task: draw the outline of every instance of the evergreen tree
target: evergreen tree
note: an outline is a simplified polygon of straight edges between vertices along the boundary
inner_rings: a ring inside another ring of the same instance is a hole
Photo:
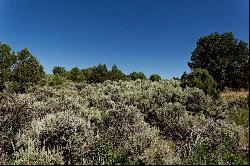
[[[233,34],[228,32],[223,34],[215,33],[202,37],[198,40],[196,49],[192,53],[191,62],[189,62],[190,69],[199,68],[203,68],[208,70],[208,71],[217,82],[220,89],[224,89],[225,87],[236,88],[248,88],[249,80],[249,49],[246,43],[242,41],[238,41],[233,35]]]
[[[183,87],[187,86],[192,87],[196,87],[203,90],[206,94],[209,94],[215,97],[218,97],[217,83],[216,82],[206,69],[205,69],[198,68],[194,69],[192,73],[188,74],[185,71],[181,78],[181,86]]]
[[[136,72],[134,71],[128,75],[128,78],[132,80],[137,80],[138,79],[142,80],[146,80],[147,78],[144,73],[140,72]]]
[[[125,80],[126,79],[126,75],[120,70],[118,68],[115,64],[112,66],[111,72],[110,70],[109,75],[109,79],[113,81]]]
[[[18,91],[19,91],[23,92],[29,83],[30,84],[37,84],[45,75],[45,71],[44,73],[43,67],[35,57],[31,54],[27,48],[25,48],[18,52],[17,54],[15,66],[13,71],[14,76],[14,80],[18,85]]]
[[[69,73],[68,75],[68,79],[69,79],[75,82],[80,82],[84,80],[85,78],[81,70],[80,71],[78,67],[73,67]]]
[[[90,83],[101,83],[109,79],[109,72],[105,64],[99,64],[98,66],[94,66],[91,70],[90,75],[89,74],[87,82]]]
[[[53,71],[53,74],[56,75],[57,74],[61,76],[66,76],[66,72],[67,73],[64,67],[56,66],[55,66],[52,71]]]
[[[157,81],[161,80],[161,79],[160,75],[156,74],[152,74],[149,79],[149,80],[153,81]]]
[[[4,44],[0,42],[0,91],[2,91],[5,87],[5,82],[13,80],[12,79],[14,63],[15,64],[16,57],[14,53],[11,49],[7,44]]]

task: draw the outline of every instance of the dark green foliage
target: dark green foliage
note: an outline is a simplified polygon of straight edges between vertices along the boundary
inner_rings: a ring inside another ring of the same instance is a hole
[[[156,74],[152,74],[149,79],[149,80],[153,81],[157,81],[161,80],[161,79],[160,75]]]
[[[83,69],[81,70],[87,82],[90,82],[88,80],[92,79],[91,78],[92,70],[93,72],[93,67],[91,67],[89,68]]]
[[[216,81],[220,89],[224,89],[225,87],[234,88],[248,88],[249,80],[249,49],[246,43],[242,41],[238,41],[233,35],[232,33],[226,32],[228,33],[221,34],[217,33],[213,33],[209,35],[201,37],[198,41],[195,49],[192,53],[191,62],[189,62],[190,69],[201,68],[206,68]]]
[[[56,86],[61,85],[66,81],[65,77],[62,76],[58,74],[54,74],[56,75],[49,75],[48,78],[48,84],[51,86]]]
[[[239,114],[234,117],[234,120],[237,125],[240,125],[249,126],[249,110],[248,108],[244,108],[239,110]]]
[[[12,71],[14,66],[15,60],[16,59],[15,55],[11,49],[7,44],[2,44],[0,41],[0,91],[4,89],[5,87],[4,83],[7,81],[11,81],[12,79]]]
[[[134,80],[140,79],[141,80],[145,80],[148,78],[143,74],[145,73],[139,72],[133,72],[129,74],[128,77],[129,79]]]
[[[72,68],[68,75],[68,79],[69,79],[75,82],[80,82],[84,80],[85,78],[83,74],[79,69],[78,67],[73,67],[75,68]]]
[[[182,85],[183,87],[187,86],[192,87],[196,87],[203,90],[206,94],[209,94],[215,97],[219,97],[218,96],[217,84],[213,78],[208,72],[206,69],[196,68],[198,69],[194,69],[192,73],[188,74],[184,73],[181,78]]]
[[[89,160],[91,164],[96,165],[104,164],[107,165],[116,165],[121,164],[121,161],[122,157],[118,150],[113,147],[113,146],[108,144],[104,142],[100,142],[95,145],[93,150],[90,154],[86,155],[87,159]]]
[[[114,64],[112,67],[111,71],[109,73],[109,79],[113,81],[126,80],[126,76],[122,71],[118,69],[118,67]]]
[[[44,73],[43,67],[34,56],[30,53],[28,49],[24,48],[26,49],[22,49],[21,51],[17,53],[17,57],[14,70],[13,71],[14,77],[14,81],[18,83],[19,86],[17,90],[23,92],[28,85],[31,84],[31,85],[38,84],[38,83],[45,75],[45,71]]]
[[[15,54],[7,44],[0,44],[0,90],[2,90],[5,88],[5,84],[8,84],[9,88],[12,89],[17,92],[24,92],[29,85],[33,85],[37,84],[44,78],[45,74],[43,67],[34,56],[30,53],[28,49],[23,49],[16,54]]]
[[[56,74],[57,74],[61,76],[66,76],[66,71],[64,67],[56,66],[55,66],[52,71],[53,71],[54,76]]]
[[[172,79],[176,80],[180,80],[180,78],[178,77],[173,77]]]
[[[227,136],[222,137],[223,141],[221,144],[215,144],[211,141],[213,140],[206,139],[200,140],[200,142],[196,144],[191,155],[189,157],[186,162],[186,164],[213,165],[243,165],[247,164],[246,158],[243,157],[236,149],[236,145],[234,140]]]
[[[105,64],[99,64],[98,66],[94,66],[91,70],[90,74],[87,78],[87,82],[90,83],[101,83],[109,79],[109,72]]]

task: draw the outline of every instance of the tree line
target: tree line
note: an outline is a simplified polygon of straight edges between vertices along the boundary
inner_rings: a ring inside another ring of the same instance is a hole
[[[191,61],[187,63],[192,70],[191,74],[184,72],[181,78],[182,86],[195,86],[203,90],[209,94],[216,95],[221,90],[228,88],[238,89],[242,88],[247,89],[249,88],[249,51],[248,44],[242,41],[238,41],[230,31],[222,34],[214,33],[199,38],[197,42],[197,46],[193,51],[191,57]],[[44,71],[43,67],[27,48],[15,53],[8,44],[2,43],[0,41],[0,91],[6,88],[6,85],[11,86],[18,92],[24,92],[26,88],[31,85],[37,84],[47,76]],[[73,67],[70,71],[66,71],[65,67],[59,66],[55,66],[53,69],[53,79],[59,82],[67,79],[76,82],[101,83],[107,80],[117,81],[120,80],[126,81],[127,80],[134,80],[138,79],[145,80],[158,81],[162,79],[160,75],[156,74],[152,74],[149,78],[147,78],[143,72],[133,72],[127,75],[125,74],[114,64],[109,72],[105,64],[98,64],[100,65],[90,67],[85,69],[80,69],[77,67]]]
[[[8,44],[0,43],[0,91],[5,90],[6,85],[11,86],[15,91],[20,92],[24,92],[27,87],[35,84],[39,84],[46,76],[50,78],[50,75],[46,75],[43,67],[40,63],[32,54],[27,48],[22,49],[22,50],[15,53]],[[73,67],[70,71],[66,71],[65,67],[55,66],[52,71],[53,73],[53,80],[55,84],[61,81],[65,78],[74,82],[80,82],[85,81],[88,83],[102,83],[107,80],[117,81],[122,80],[134,80],[139,79],[144,80],[148,79],[154,81],[158,81],[162,78],[158,74],[154,74],[147,78],[143,72],[136,72],[134,71],[127,75],[122,72],[114,63],[110,72],[105,64],[99,64],[99,65],[80,70],[78,67]]]
[[[102,83],[107,80],[115,81],[124,80],[122,81],[130,80],[134,80],[139,79],[143,80],[150,79],[148,80],[154,81],[158,81],[162,78],[157,74],[153,74],[148,78],[146,76],[143,72],[136,72],[134,71],[127,75],[122,72],[115,64],[113,65],[111,70],[109,71],[106,65],[104,64],[98,64],[100,65],[90,67],[85,69],[80,69],[77,67],[73,67],[70,71],[66,71],[65,67],[59,66],[55,66],[52,71],[53,71],[53,75],[64,77],[75,82],[80,82],[85,81],[88,83]]]

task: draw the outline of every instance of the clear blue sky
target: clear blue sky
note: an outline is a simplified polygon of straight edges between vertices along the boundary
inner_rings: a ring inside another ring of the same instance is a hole
[[[36,56],[43,65],[47,73],[51,73],[52,68],[57,65],[64,66],[68,70],[75,66],[80,68],[84,68],[103,63],[107,64],[108,68],[111,68],[112,64],[117,64],[120,69],[127,74],[133,71],[142,71],[148,76],[153,73],[158,73],[164,78],[170,79],[174,76],[181,76],[184,71],[190,71],[187,63],[190,59],[192,50],[195,48],[197,39],[202,36],[215,32],[233,32],[238,39],[249,42],[249,19],[248,15],[249,11],[249,4],[248,0],[0,0],[0,41],[7,43],[16,51],[26,47]]]

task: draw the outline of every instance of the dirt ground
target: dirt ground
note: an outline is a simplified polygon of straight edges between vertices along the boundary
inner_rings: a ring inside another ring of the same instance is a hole
[[[244,90],[245,91],[225,91],[220,94],[221,96],[230,97],[247,97],[249,94],[249,92]]]

